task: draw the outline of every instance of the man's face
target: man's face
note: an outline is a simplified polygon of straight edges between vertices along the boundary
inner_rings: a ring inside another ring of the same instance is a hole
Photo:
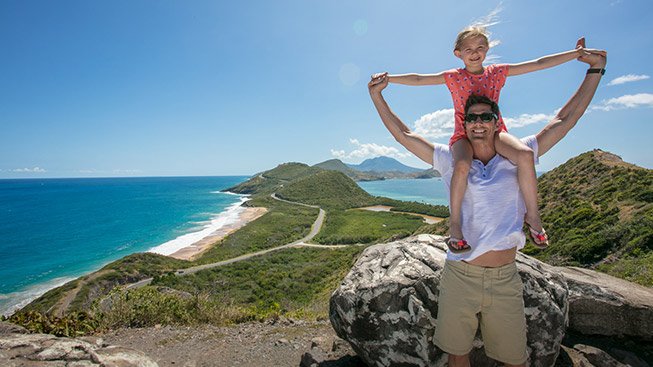
[[[482,140],[491,138],[493,139],[498,127],[497,119],[493,117],[488,121],[483,121],[479,116],[472,121],[469,122],[465,121],[465,129],[468,139],[473,140]],[[479,103],[471,106],[465,115],[472,115],[493,114],[491,106],[483,103]]]

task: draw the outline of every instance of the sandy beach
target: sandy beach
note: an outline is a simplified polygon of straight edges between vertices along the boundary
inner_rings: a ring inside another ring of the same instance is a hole
[[[238,214],[238,219],[219,228],[209,235],[196,242],[169,255],[174,258],[185,260],[193,260],[216,243],[230,234],[241,228],[250,222],[260,217],[266,213],[268,209],[261,207],[241,207],[241,210]]]
[[[420,216],[424,219],[426,224],[433,224],[439,222],[443,220],[443,218],[426,215],[422,214],[406,212],[393,211],[393,213],[401,213],[413,215]],[[357,209],[361,210],[365,210],[381,212],[382,211],[386,212],[390,212],[392,207],[388,206],[381,205],[372,206],[359,208]]]

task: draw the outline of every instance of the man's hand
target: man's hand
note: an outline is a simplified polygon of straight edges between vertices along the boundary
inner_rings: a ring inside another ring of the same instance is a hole
[[[577,40],[576,46],[576,50],[578,50],[579,56],[577,59],[582,62],[589,64],[591,68],[604,68],[607,62],[607,53],[605,50],[591,49],[587,49],[585,46],[585,39],[586,38],[582,37]]]
[[[589,64],[590,68],[605,68],[607,61],[607,52],[604,50],[584,49],[584,53],[579,56],[578,59],[580,61]]]
[[[387,87],[389,81],[387,72],[373,74],[369,83],[368,84],[369,93],[372,95],[378,93],[379,95],[384,88]]]

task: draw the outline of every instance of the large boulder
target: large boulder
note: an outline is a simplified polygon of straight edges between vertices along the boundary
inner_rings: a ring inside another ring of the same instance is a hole
[[[555,269],[566,278],[570,293],[569,299],[570,315],[570,321],[569,328],[581,334],[634,337],[649,341],[653,339],[653,288],[649,288],[601,273],[586,269],[571,267],[560,267]]]
[[[391,243],[372,246],[366,249],[330,299],[330,319],[335,330],[340,337],[350,342],[356,353],[370,366],[446,366],[447,356],[432,341],[437,324],[438,298],[438,286],[445,257],[444,237],[429,235],[420,235]],[[524,284],[524,297],[528,330],[528,347],[531,366],[552,366],[557,358],[567,322],[568,291],[564,278],[545,264],[523,255],[518,255],[517,262],[520,275]],[[481,333],[476,336],[471,357],[473,365],[496,366],[500,364],[485,356]]]

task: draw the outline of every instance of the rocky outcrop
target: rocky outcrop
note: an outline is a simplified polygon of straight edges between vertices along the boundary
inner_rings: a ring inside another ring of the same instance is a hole
[[[46,334],[26,334],[24,330],[7,323],[2,323],[0,338],[0,366],[53,366],[94,366],[117,367],[158,367],[157,363],[139,351],[123,347],[105,345],[100,338],[61,338]]]
[[[332,295],[330,303],[330,317],[333,327],[341,338],[348,340],[358,355],[370,366],[444,366],[448,356],[433,344],[432,339],[437,323],[436,319],[438,307],[438,285],[445,257],[445,247],[442,236],[421,235],[396,242],[373,246],[366,249],[339,287]],[[557,358],[567,322],[568,289],[564,278],[545,264],[520,254],[517,260],[520,275],[524,284],[524,296],[528,329],[528,348],[531,366],[552,366]],[[475,365],[492,366],[499,364],[484,355],[482,336],[477,334],[471,357]]]
[[[570,321],[569,328],[582,334],[637,337],[648,341],[653,340],[653,289],[649,288],[601,273],[586,269],[573,267],[560,267],[555,269],[566,278],[570,293],[569,299],[570,315]]]

